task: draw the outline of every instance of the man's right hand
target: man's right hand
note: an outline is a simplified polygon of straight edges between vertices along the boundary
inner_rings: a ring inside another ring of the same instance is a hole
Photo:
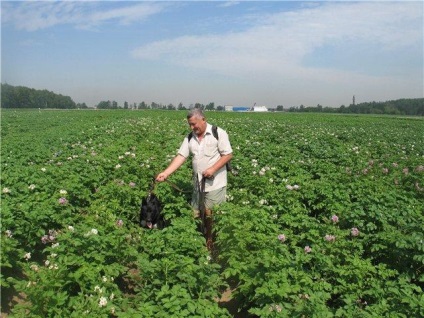
[[[158,174],[156,178],[156,181],[161,182],[165,181],[167,178],[168,177],[166,173],[162,172]]]

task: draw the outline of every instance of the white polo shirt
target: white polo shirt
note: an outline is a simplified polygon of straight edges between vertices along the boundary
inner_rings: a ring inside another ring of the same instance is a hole
[[[228,135],[224,130],[218,127],[217,133],[219,138],[218,141],[213,135],[212,130],[212,126],[208,122],[203,140],[199,141],[198,136],[194,133],[189,143],[188,136],[184,139],[178,152],[178,153],[186,158],[188,158],[191,153],[193,156],[192,162],[194,175],[198,175],[198,180],[201,181],[203,176],[202,175],[203,171],[210,167],[218,161],[222,155],[227,155],[233,152]],[[219,189],[227,185],[227,172],[225,165],[214,174],[214,180],[206,179],[205,190],[207,192]]]

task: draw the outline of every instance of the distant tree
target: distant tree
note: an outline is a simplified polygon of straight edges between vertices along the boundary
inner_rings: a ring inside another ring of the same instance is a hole
[[[203,110],[204,109],[204,105],[199,103],[195,103],[194,108],[198,108]]]
[[[77,103],[77,108],[82,109],[86,109],[89,107],[85,104],[87,103]]]
[[[278,105],[276,109],[278,111],[283,111],[284,109],[283,105]]]
[[[124,109],[128,109],[129,108],[128,103],[126,100],[124,103]]]
[[[107,101],[102,101],[97,104],[96,108],[99,109],[108,109],[112,108],[112,105],[110,101],[109,100]]]
[[[175,110],[176,109],[174,105],[171,103],[169,105],[168,103],[167,109],[170,110]]]
[[[186,108],[187,107],[183,107],[185,106],[180,102],[177,108],[179,110],[185,110]]]
[[[224,111],[225,109],[225,107],[220,105],[218,106],[217,107],[217,111]]]
[[[77,105],[70,97],[44,90],[37,90],[22,86],[14,86],[7,84],[1,84],[1,108],[52,108],[73,109],[77,107]]]
[[[205,106],[205,110],[214,110],[215,108],[215,106],[213,102],[211,102]]]

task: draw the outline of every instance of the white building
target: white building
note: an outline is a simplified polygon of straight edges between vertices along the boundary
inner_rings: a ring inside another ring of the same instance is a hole
[[[268,110],[266,106],[256,106],[256,105],[252,107],[252,111],[257,112],[267,112]]]

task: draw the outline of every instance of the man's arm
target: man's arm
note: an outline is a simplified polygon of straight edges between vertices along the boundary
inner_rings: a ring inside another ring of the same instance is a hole
[[[156,180],[156,181],[160,182],[164,181],[184,163],[186,159],[185,157],[179,154],[177,155],[176,155],[168,167],[163,171],[157,175]]]

